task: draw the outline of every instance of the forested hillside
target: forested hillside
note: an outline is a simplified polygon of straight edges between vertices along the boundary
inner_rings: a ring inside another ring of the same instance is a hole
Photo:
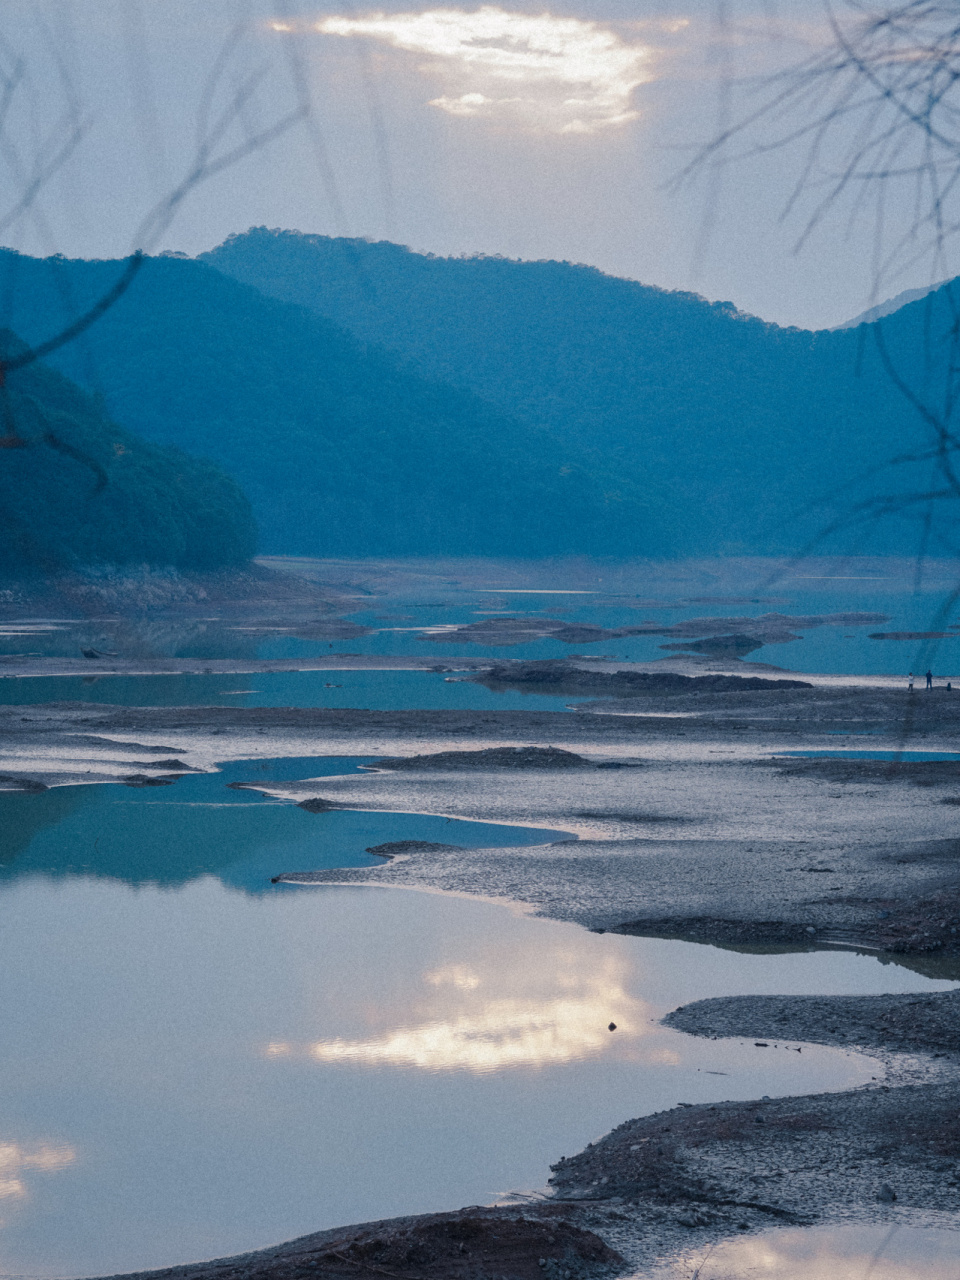
[[[3,415],[0,458],[0,571],[6,574],[64,569],[101,562],[171,566],[183,569],[206,569],[243,563],[255,552],[256,531],[249,504],[234,482],[211,464],[144,440],[113,423],[94,398],[54,370],[36,363],[8,374],[0,403]],[[9,330],[0,332],[0,353],[9,357],[24,346]]]
[[[260,228],[227,240],[203,260],[270,295],[311,308],[365,340],[387,346],[419,373],[468,389],[533,430],[547,429],[588,470],[613,466],[624,482],[640,486],[661,504],[672,541],[687,552],[795,552],[852,515],[860,502],[895,492],[925,490],[931,481],[928,468],[886,462],[930,444],[930,427],[893,385],[864,329],[830,334],[779,328],[693,294],[660,290],[569,263],[512,261],[496,258],[442,258],[417,254],[394,244],[338,239]],[[817,544],[824,550],[912,552],[918,545],[926,512],[912,506],[907,512],[838,529]],[[897,317],[920,364],[907,362],[909,378],[926,361],[921,349],[929,332],[918,302]],[[953,523],[951,512],[935,517],[930,550]]]
[[[169,255],[148,261],[127,294],[78,340],[54,356],[60,368],[102,395],[111,414],[150,438],[213,459],[238,480],[253,502],[264,552],[311,554],[671,554],[681,549],[664,504],[644,477],[626,478],[596,455],[581,463],[579,451],[536,422],[519,423],[474,395],[401,369],[393,357],[364,345],[311,310],[269,298],[200,262]],[[0,253],[0,307],[28,340],[40,340],[91,302],[118,277],[119,263],[34,259],[7,251]]]

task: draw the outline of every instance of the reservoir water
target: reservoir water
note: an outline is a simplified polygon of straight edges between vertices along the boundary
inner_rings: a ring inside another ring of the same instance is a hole
[[[932,669],[939,680],[960,679],[960,615],[955,594],[956,563],[875,557],[868,560],[813,559],[801,561],[749,558],[615,564],[582,560],[547,562],[473,561],[428,562],[336,562],[275,557],[270,565],[337,586],[339,616],[361,631],[347,638],[331,638],[320,625],[330,616],[299,624],[277,617],[252,624],[232,610],[207,609],[136,619],[118,617],[105,605],[99,618],[87,602],[74,616],[55,619],[10,618],[0,624],[0,644],[6,652],[80,657],[81,647],[118,652],[122,657],[293,658],[340,654],[411,656],[455,663],[458,658],[564,658],[574,653],[648,662],[693,651],[703,638],[757,634],[756,620],[771,614],[785,615],[782,625],[759,629],[756,647],[744,652],[745,659],[801,672],[906,675]],[[567,641],[545,633],[489,643],[475,633],[469,642],[458,629],[506,618],[536,625],[545,619],[576,628]],[[217,697],[242,696],[282,697],[258,681],[215,686]],[[648,626],[661,628],[660,634],[616,635],[619,630]],[[709,621],[707,627],[688,628],[697,619]],[[605,629],[592,637],[583,628]],[[736,663],[736,649],[725,660]]]
[[[478,845],[539,842],[564,834],[404,814],[311,813],[225,784],[352,771],[362,760],[246,761],[163,788],[80,787],[2,796],[5,849],[0,895],[0,1073],[0,1273],[37,1276],[105,1274],[233,1253],[340,1223],[491,1201],[502,1193],[544,1186],[550,1165],[627,1118],[677,1104],[852,1087],[882,1074],[875,1060],[834,1048],[694,1039],[658,1025],[663,1012],[701,996],[755,992],[863,993],[946,989],[949,985],[852,952],[746,954],[680,942],[591,934],[576,926],[530,918],[504,905],[426,893],[355,886],[271,886],[278,871],[371,862],[368,845],[403,838]]]
[[[510,691],[496,692],[462,676],[415,670],[341,670],[289,671],[236,674],[186,674],[143,676],[66,676],[21,678],[0,676],[0,705],[22,705],[61,701],[77,701],[129,706],[155,706],[320,707],[386,710],[409,709],[432,710],[534,710],[563,711],[586,698]]]
[[[701,1280],[782,1280],[953,1280],[960,1275],[960,1231],[937,1227],[884,1222],[774,1229],[743,1238],[725,1241],[712,1248],[689,1251],[673,1264],[649,1273],[645,1280],[689,1280],[694,1273]]]
[[[824,1046],[700,1040],[658,1025],[664,1012],[702,996],[751,993],[846,994],[943,990],[954,985],[854,952],[743,953],[675,941],[605,935],[525,915],[503,903],[373,887],[271,885],[279,872],[377,864],[368,848],[403,839],[478,847],[543,843],[569,833],[399,813],[334,811],[318,814],[229,785],[354,772],[365,759],[242,760],[165,787],[71,786],[34,794],[0,792],[0,1276],[101,1275],[234,1253],[346,1222],[460,1206],[544,1187],[551,1164],[627,1119],[678,1104],[850,1088],[882,1074],[874,1058]],[[229,619],[139,625],[95,620],[13,624],[3,629],[5,650],[78,656],[80,644],[128,655],[291,658],[350,653],[428,656],[451,668],[459,658],[569,657],[574,652],[651,661],[677,636],[608,637],[567,644],[549,637],[486,647],[450,637],[452,628],[506,615],[617,629],[649,620],[671,626],[693,617],[735,618],[865,611],[889,616],[884,624],[793,627],[798,639],[762,645],[747,658],[801,671],[950,675],[960,655],[948,580],[916,585],[904,563],[799,565],[763,587],[769,566],[728,561],[615,574],[596,566],[524,583],[492,564],[470,578],[382,591],[376,583],[341,612],[369,631],[347,640],[319,640],[287,628],[234,627]],[[98,678],[90,676],[0,680],[0,702],[88,701],[123,705],[318,706],[382,709],[566,709],[579,699],[488,690],[449,671],[354,671]],[[701,1276],[860,1277],[877,1243],[867,1227],[765,1233],[722,1246]],[[955,1273],[955,1240],[903,1234],[872,1280],[936,1280]],[[872,632],[954,631],[941,640],[871,639]],[[953,757],[908,751],[906,759]]]

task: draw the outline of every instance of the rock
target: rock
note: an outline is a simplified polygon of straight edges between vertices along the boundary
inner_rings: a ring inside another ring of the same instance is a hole
[[[365,851],[388,859],[405,853],[422,852],[463,852],[463,846],[413,840],[403,840],[383,843],[375,846],[367,847]]]
[[[447,751],[409,757],[386,757],[376,761],[374,767],[395,771],[404,769],[431,770],[568,769],[593,769],[593,762],[576,753],[559,748],[529,746],[525,747],[500,747],[466,751]]]
[[[298,803],[298,807],[310,813],[321,813],[344,808],[345,806],[321,797],[312,797]]]

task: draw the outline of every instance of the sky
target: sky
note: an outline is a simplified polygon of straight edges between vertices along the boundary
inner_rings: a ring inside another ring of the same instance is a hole
[[[806,223],[844,154],[826,149],[792,201],[807,155],[804,143],[776,145],[803,117],[763,119],[716,159],[701,155],[728,123],[744,120],[777,88],[770,78],[822,48],[827,31],[822,0],[568,0],[510,0],[502,5],[360,7],[359,1],[238,0],[6,0],[0,20],[0,173],[0,242],[30,253],[112,258],[140,248],[198,253],[253,225],[390,240],[439,255],[480,253],[575,261],[665,288],[691,289],[781,324],[823,328],[843,321],[884,297],[960,272],[960,261],[911,248],[883,266],[883,250],[912,225],[911,191],[887,191],[882,211],[862,185],[833,202],[809,235]]]

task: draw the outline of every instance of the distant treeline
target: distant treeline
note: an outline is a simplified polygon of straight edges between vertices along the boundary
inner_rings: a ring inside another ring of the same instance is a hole
[[[868,329],[826,334],[779,328],[693,294],[662,291],[567,263],[429,257],[395,246],[259,229],[232,238],[199,261],[171,254],[148,262],[128,293],[94,327],[53,357],[64,373],[101,394],[109,415],[149,439],[209,458],[235,478],[252,500],[265,552],[311,554],[651,555],[795,553],[867,498],[930,486],[930,463],[882,464],[929,444],[929,426],[891,382]],[[0,317],[30,341],[41,339],[110,286],[121,265],[112,261],[37,260],[5,250],[0,253]],[[934,296],[882,321],[894,358],[913,380],[920,368],[935,385],[944,355],[930,337],[945,316],[920,313]],[[819,545],[823,551],[915,551],[927,512],[917,507],[863,527],[841,528]],[[946,505],[927,530],[930,551],[955,521]]]
[[[230,238],[202,260],[272,296],[308,307],[366,341],[387,347],[419,373],[472,391],[531,430],[547,431],[590,474],[615,474],[623,490],[639,489],[665,522],[649,550],[669,546],[687,553],[795,553],[839,521],[844,526],[818,545],[824,550],[914,552],[924,537],[927,507],[892,502],[881,519],[850,527],[845,524],[860,502],[940,487],[930,461],[884,467],[893,459],[930,450],[932,426],[895,386],[884,359],[939,417],[952,406],[959,287],[956,282],[882,320],[883,355],[872,327],[833,333],[781,328],[693,294],[654,288],[563,261],[521,262],[492,257],[444,258],[419,254],[397,245],[257,229]],[[938,546],[938,530],[952,550],[953,508],[934,506],[928,551]]]
[[[250,506],[235,482],[209,463],[144,440],[114,424],[94,398],[54,370],[36,363],[9,373],[2,394],[2,429],[0,435],[0,569],[5,574],[54,571],[99,562],[171,565],[183,569],[207,569],[247,561],[255,550],[256,532]],[[23,344],[7,330],[0,333],[0,354],[7,356],[23,351]]]
[[[671,551],[669,528],[653,495],[607,468],[584,464],[545,427],[519,423],[470,392],[419,376],[305,308],[276,301],[200,262],[171,256],[148,261],[128,293],[90,330],[55,356],[59,367],[81,382],[100,388],[112,416],[147,437],[211,458],[233,475],[253,501],[264,551],[312,554],[548,554],[556,552]],[[65,295],[76,310],[85,306],[117,277],[119,263],[104,261],[36,260],[9,252],[0,254],[0,298],[8,300],[10,318],[28,339],[36,339],[63,323]]]

